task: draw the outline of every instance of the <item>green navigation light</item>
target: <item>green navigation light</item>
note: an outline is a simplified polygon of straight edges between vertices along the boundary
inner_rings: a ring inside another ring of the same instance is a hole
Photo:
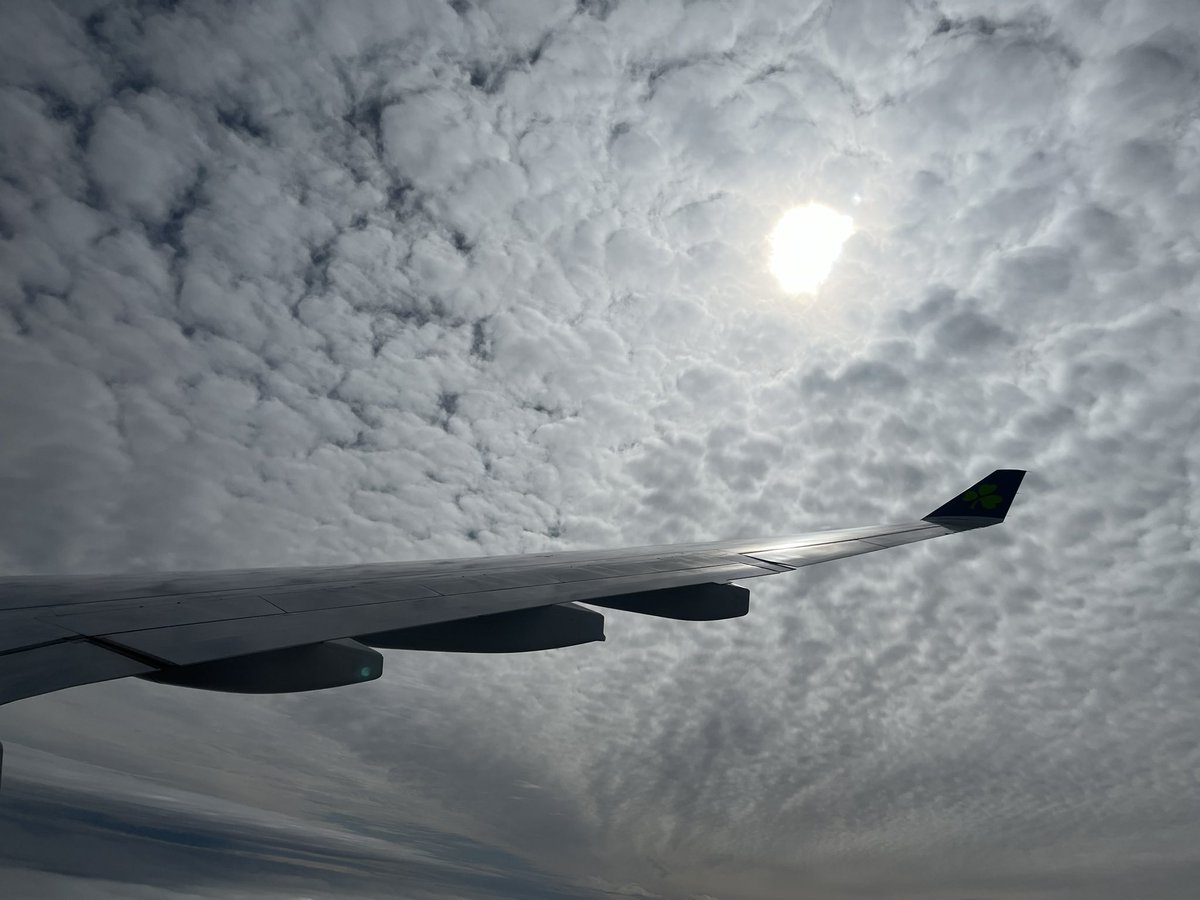
[[[368,666],[364,666],[359,670],[360,677],[364,678],[369,678],[371,675],[371,668]]]

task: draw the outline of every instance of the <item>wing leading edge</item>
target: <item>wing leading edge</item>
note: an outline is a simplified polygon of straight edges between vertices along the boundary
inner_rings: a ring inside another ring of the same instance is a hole
[[[708,620],[745,615],[749,593],[734,582],[1003,522],[1025,472],[999,469],[918,521],[771,538],[601,551],[316,568],[252,570],[144,576],[23,577],[0,579],[0,704],[69,687],[128,676],[223,691],[274,692],[320,689],[379,678],[383,658],[371,647],[496,653],[548,649],[604,639],[602,615],[582,604],[677,619]]]

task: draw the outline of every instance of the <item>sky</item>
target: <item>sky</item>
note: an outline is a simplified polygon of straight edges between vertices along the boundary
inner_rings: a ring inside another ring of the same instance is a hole
[[[0,894],[17,897],[677,898],[699,900],[919,897],[946,900],[1194,897],[1200,862],[1200,5],[1191,0],[1008,2],[602,2],[0,2],[0,573],[53,574],[330,564],[626,546],[802,531],[915,519],[996,467],[1030,470],[1006,525],[759,580],[747,618],[690,624],[607,612],[607,642],[537,654],[486,656],[388,651],[382,680],[329,692],[263,697],[212,694],[124,679],[1,707]],[[855,232],[815,294],[787,294],[769,272],[770,230],[788,210],[812,201],[854,218]]]

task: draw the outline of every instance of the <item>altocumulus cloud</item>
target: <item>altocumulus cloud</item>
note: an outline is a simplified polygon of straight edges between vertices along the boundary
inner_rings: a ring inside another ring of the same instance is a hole
[[[611,614],[607,644],[512,659],[389,653],[385,679],[354,690],[275,698],[211,696],[122,681],[23,702],[0,710],[15,793],[2,827],[43,829],[4,845],[4,890],[214,893],[394,894],[402,871],[415,895],[815,897],[1190,897],[1200,875],[1200,612],[1197,270],[1200,263],[1200,8],[1195,3],[649,3],[11,4],[0,37],[0,566],[11,573],[181,569],[450,556],[706,538],[903,519],[997,464],[1030,468],[1025,495],[1005,528],[818,568],[757,587],[754,614],[736,622],[684,625]],[[785,209],[811,200],[854,214],[857,230],[817,298],[783,297],[766,271],[767,234]],[[55,831],[88,836],[69,869],[45,849]],[[241,859],[218,883],[198,875],[210,853]],[[161,837],[166,796],[189,812]]]

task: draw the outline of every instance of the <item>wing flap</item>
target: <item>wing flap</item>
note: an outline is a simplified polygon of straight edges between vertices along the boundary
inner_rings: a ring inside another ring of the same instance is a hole
[[[0,655],[0,704],[69,687],[147,673],[156,670],[153,666],[82,640],[67,640]]]
[[[383,580],[354,585],[321,586],[260,594],[273,606],[288,613],[298,613],[379,603],[395,602],[446,596],[427,586],[407,580]]]
[[[27,616],[0,615],[0,655],[13,651],[36,645],[54,642],[71,637],[71,632],[55,625]]]
[[[43,621],[82,635],[90,636],[151,628],[192,624],[204,622],[249,618],[281,614],[281,609],[261,597],[249,595],[198,598],[176,601],[163,598],[129,605],[114,609],[102,609],[86,612],[44,617]]]

